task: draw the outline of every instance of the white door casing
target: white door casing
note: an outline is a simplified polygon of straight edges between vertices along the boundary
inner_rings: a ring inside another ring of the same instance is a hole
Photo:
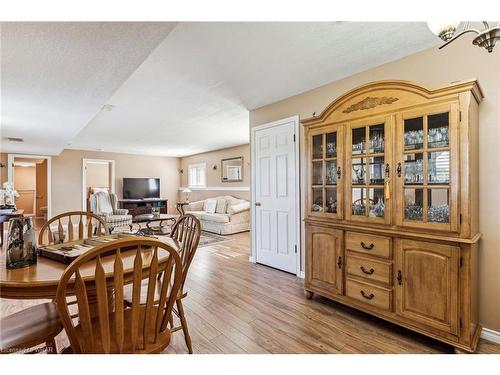
[[[252,128],[252,249],[253,261],[299,275],[300,271],[300,215],[299,182],[298,116],[289,118]]]
[[[7,181],[14,185],[14,170],[13,166],[15,158],[42,159],[47,159],[47,217],[50,218],[52,217],[52,196],[51,191],[52,169],[52,161],[51,156],[43,155],[18,154],[17,154],[8,154],[7,177]]]

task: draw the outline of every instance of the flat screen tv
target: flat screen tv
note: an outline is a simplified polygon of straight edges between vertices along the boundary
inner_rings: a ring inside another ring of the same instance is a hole
[[[123,178],[123,199],[133,199],[156,198],[160,198],[160,178]]]

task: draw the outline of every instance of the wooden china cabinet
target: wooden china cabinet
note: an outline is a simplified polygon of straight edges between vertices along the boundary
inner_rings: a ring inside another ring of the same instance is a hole
[[[338,98],[319,116],[302,121],[306,138],[306,246],[305,289],[307,298],[319,294],[450,344],[458,351],[475,352],[481,329],[477,321],[477,264],[479,233],[478,216],[478,106],[483,96],[477,81],[470,80],[431,90],[414,83],[403,81],[381,81],[359,87]]]

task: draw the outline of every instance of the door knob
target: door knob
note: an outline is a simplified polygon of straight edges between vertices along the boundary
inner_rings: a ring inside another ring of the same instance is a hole
[[[261,203],[259,202],[255,202],[255,206],[260,207],[261,205]]]

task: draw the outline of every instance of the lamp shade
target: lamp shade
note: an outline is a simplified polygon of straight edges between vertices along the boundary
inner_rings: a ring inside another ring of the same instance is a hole
[[[428,21],[427,23],[429,28],[434,34],[438,36],[445,41],[451,39],[453,36],[461,21]]]
[[[185,193],[191,193],[192,192],[189,188],[185,188],[182,192]]]

